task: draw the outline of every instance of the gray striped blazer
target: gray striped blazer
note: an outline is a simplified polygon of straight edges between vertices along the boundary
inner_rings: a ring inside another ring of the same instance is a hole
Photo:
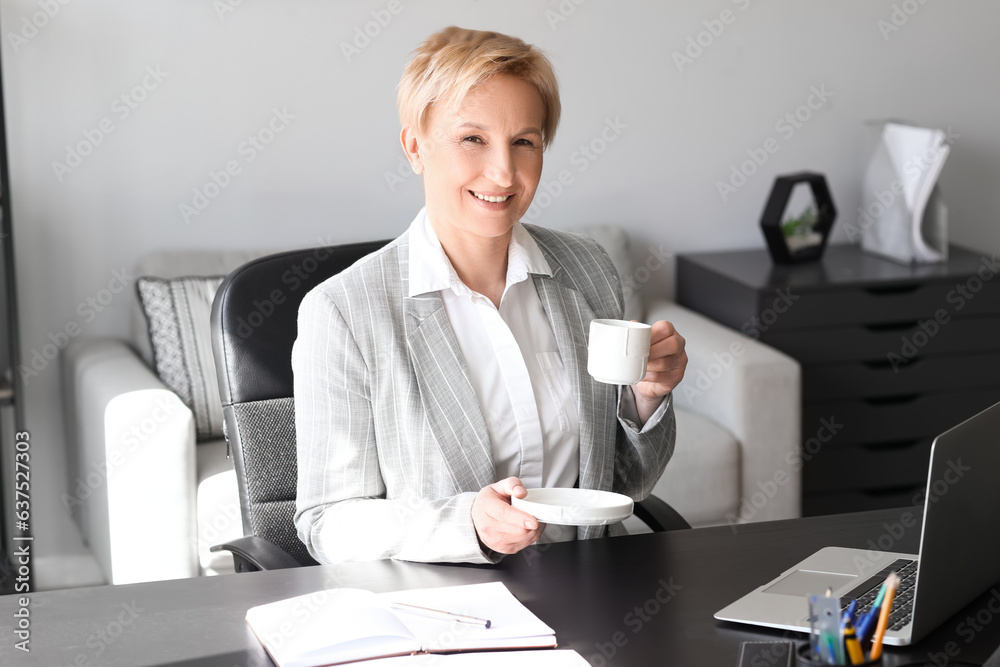
[[[480,489],[496,481],[489,433],[462,354],[438,292],[408,298],[408,232],[308,293],[299,308],[298,337],[292,352],[298,459],[298,483],[295,522],[299,536],[315,559],[323,563],[388,558],[428,562],[496,562],[498,554],[482,551],[471,518],[471,504]],[[616,491],[640,500],[649,494],[672,454],[675,436],[673,405],[642,433],[619,414],[619,388],[594,381],[586,371],[587,335],[592,318],[621,318],[624,308],[619,278],[604,249],[584,236],[525,225],[548,261],[553,276],[532,276],[577,400],[580,426],[580,488]],[[579,527],[579,539],[608,535],[609,526]],[[621,524],[610,527],[610,534],[624,534]]]

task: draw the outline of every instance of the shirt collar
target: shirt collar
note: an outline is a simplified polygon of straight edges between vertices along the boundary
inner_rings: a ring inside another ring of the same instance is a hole
[[[422,207],[409,227],[409,297],[450,288],[457,294],[471,294],[471,290],[461,281],[444,251],[426,213],[426,207]],[[530,274],[552,276],[551,268],[534,239],[519,221],[514,225],[508,251],[507,287],[527,279]]]

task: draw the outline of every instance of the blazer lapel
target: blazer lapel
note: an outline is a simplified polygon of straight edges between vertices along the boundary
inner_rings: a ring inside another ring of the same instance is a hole
[[[436,292],[408,298],[408,244],[401,244],[400,264],[403,292],[403,305],[408,346],[425,414],[440,447],[444,462],[449,467],[458,488],[465,491],[476,491],[496,481],[492,449],[487,425],[469,376],[465,361],[448,319],[443,300]]]

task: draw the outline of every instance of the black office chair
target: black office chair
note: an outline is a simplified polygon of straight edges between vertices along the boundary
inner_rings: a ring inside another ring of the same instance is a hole
[[[297,335],[297,314],[300,302],[309,290],[368,254],[382,247],[387,240],[285,252],[254,260],[231,273],[217,290],[211,318],[213,349],[217,367],[224,414],[224,429],[234,457],[245,537],[212,547],[212,552],[224,549],[233,552],[236,572],[277,569],[317,564],[297,537],[294,521],[297,475],[291,348]],[[654,531],[691,527],[667,504],[653,496],[635,505],[635,514]]]

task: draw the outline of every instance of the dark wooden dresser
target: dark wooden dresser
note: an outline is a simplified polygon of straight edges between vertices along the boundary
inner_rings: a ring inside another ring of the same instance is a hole
[[[1000,400],[1000,258],[952,246],[947,263],[908,266],[862,252],[857,246],[830,246],[821,261],[796,265],[774,265],[765,249],[679,255],[677,266],[677,302],[786,353],[801,363],[803,374],[803,513],[813,515],[922,504],[931,442],[936,435]]]

